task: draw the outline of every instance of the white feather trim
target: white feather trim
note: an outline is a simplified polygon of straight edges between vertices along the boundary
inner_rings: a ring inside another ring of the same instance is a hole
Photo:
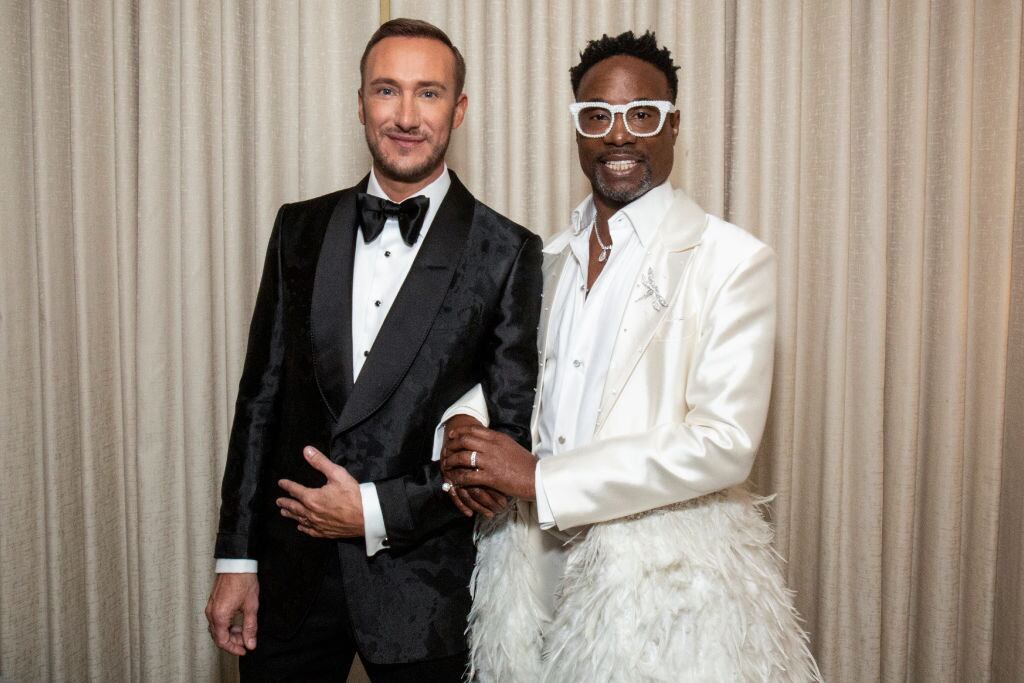
[[[517,516],[510,525],[508,516],[480,536],[478,567],[474,575],[475,600],[471,620],[472,658],[479,681],[818,681],[822,680],[779,569],[780,558],[771,546],[772,530],[756,508],[766,502],[741,489],[732,489],[639,515],[591,526],[569,549],[553,621],[543,632],[544,651],[539,674],[537,650],[541,624],[531,585],[532,561],[527,555],[526,526]]]
[[[476,528],[477,560],[471,579],[470,589],[473,599],[467,631],[470,645],[470,662],[469,681],[539,681],[541,673],[543,611],[536,598],[536,574],[528,543],[529,527],[514,504],[504,512],[489,519],[479,518]]]
[[[570,548],[554,621],[545,635],[547,650],[542,681],[803,681],[821,680],[778,567],[779,557],[771,546],[772,530],[755,507],[758,503],[745,490],[733,489],[629,518],[592,526],[585,540]]]

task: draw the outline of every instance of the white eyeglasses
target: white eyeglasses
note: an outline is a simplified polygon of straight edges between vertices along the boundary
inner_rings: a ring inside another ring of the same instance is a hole
[[[638,137],[650,137],[659,134],[668,114],[675,111],[673,104],[667,101],[657,100],[639,100],[620,105],[613,105],[603,102],[578,102],[568,105],[577,130],[582,136],[590,138],[600,138],[605,136],[612,130],[615,114],[621,114],[627,131],[632,135]]]

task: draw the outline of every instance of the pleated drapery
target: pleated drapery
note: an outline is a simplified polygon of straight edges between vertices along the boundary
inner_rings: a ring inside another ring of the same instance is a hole
[[[821,668],[829,680],[1009,681],[1024,678],[1024,220],[1021,0],[767,2],[705,1],[390,0],[384,15],[422,17],[444,28],[467,57],[469,108],[464,126],[454,134],[448,162],[479,198],[546,237],[559,230],[588,189],[575,156],[568,71],[588,39],[628,29],[654,29],[679,63],[681,128],[673,180],[708,210],[742,226],[773,246],[779,256],[780,311],[772,411],[752,482],[762,493],[773,493],[777,543]],[[383,14],[380,2],[234,2],[98,0],[89,3],[6,0],[0,4],[0,332],[0,473],[0,678],[12,680],[211,680],[233,677],[233,661],[217,656],[201,615],[212,580],[212,543],[226,441],[265,244],[277,205],[353,184],[370,165],[356,111],[359,55]]]
[[[7,680],[211,680],[221,676],[221,663],[206,631],[202,610],[212,583],[212,546],[227,433],[266,241],[278,205],[347,185],[370,167],[356,113],[359,52],[379,21],[377,4],[303,3],[111,2],[5,2],[0,17],[0,128],[5,147],[0,166],[0,258],[3,374],[0,509],[0,676]]]

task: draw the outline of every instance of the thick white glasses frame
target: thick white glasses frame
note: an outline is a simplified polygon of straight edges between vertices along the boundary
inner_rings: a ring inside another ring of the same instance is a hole
[[[599,101],[570,103],[569,107],[578,133],[584,137],[591,138],[601,138],[606,136],[614,126],[614,118],[617,113],[622,115],[623,122],[628,132],[635,137],[652,137],[658,135],[662,129],[669,113],[674,113],[676,109],[671,102],[662,100],[638,100],[626,104],[614,105]],[[630,109],[638,106],[652,106],[658,109],[660,114],[659,124],[654,131],[646,133],[639,133],[632,130],[626,116],[626,112]],[[601,108],[611,112],[608,127],[603,133],[595,134],[584,132],[580,124],[579,117],[580,112],[586,108]]]

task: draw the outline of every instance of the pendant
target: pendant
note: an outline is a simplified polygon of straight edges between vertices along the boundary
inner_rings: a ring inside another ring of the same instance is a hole
[[[601,253],[599,254],[598,261],[601,262],[605,262],[607,258],[608,252],[608,251],[602,249]]]

